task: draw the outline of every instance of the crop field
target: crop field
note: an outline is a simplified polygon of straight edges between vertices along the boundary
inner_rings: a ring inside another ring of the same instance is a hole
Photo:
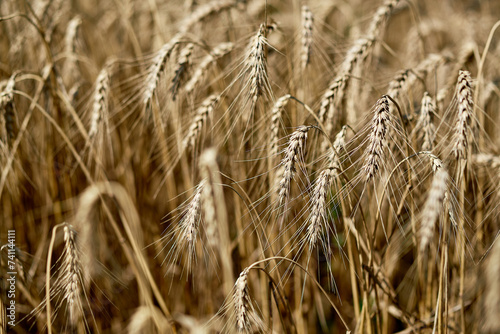
[[[287,0],[0,0],[0,333],[345,333],[390,334],[500,333],[500,2],[496,0]]]

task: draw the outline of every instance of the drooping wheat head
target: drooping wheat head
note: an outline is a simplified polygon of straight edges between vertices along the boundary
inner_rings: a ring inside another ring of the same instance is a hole
[[[377,173],[383,161],[387,144],[387,138],[386,136],[391,123],[391,116],[389,110],[389,103],[387,97],[384,96],[378,100],[373,112],[374,114],[371,124],[371,131],[368,140],[368,146],[365,155],[365,162],[362,168],[362,173],[364,174],[364,178],[366,182],[370,181]]]
[[[286,203],[289,197],[291,184],[296,171],[296,165],[303,157],[305,153],[305,148],[308,132],[311,127],[305,126],[299,126],[290,137],[288,145],[284,153],[285,155],[281,163],[284,172],[282,173],[278,191],[279,203],[280,206]]]
[[[467,159],[470,130],[469,126],[472,116],[472,105],[473,107],[472,96],[471,79],[470,72],[466,71],[460,71],[457,84],[457,89],[456,94],[458,102],[458,113],[455,127],[454,142],[452,151],[456,159]]]

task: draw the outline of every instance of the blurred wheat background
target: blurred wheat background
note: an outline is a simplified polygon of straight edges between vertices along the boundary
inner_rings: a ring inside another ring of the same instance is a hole
[[[499,1],[361,0],[330,1],[262,0],[113,0],[4,0],[0,2],[0,192],[1,293],[0,333],[500,333],[500,243],[499,239],[500,123],[500,5]],[[15,230],[16,326],[8,325],[8,260],[7,233]]]

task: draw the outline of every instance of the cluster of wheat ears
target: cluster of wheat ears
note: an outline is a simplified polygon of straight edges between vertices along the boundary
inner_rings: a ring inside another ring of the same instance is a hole
[[[264,0],[114,0],[2,0],[0,6],[0,242],[5,245],[8,231],[15,230],[16,312],[15,327],[7,319],[8,246],[1,248],[0,333],[228,333],[500,333],[500,86],[500,5],[499,1],[363,0],[340,1]]]

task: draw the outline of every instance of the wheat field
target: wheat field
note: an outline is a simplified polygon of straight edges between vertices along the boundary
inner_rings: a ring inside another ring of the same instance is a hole
[[[493,0],[369,0],[319,1],[277,0],[2,0],[0,8],[0,333],[500,333],[500,144],[500,2]]]

